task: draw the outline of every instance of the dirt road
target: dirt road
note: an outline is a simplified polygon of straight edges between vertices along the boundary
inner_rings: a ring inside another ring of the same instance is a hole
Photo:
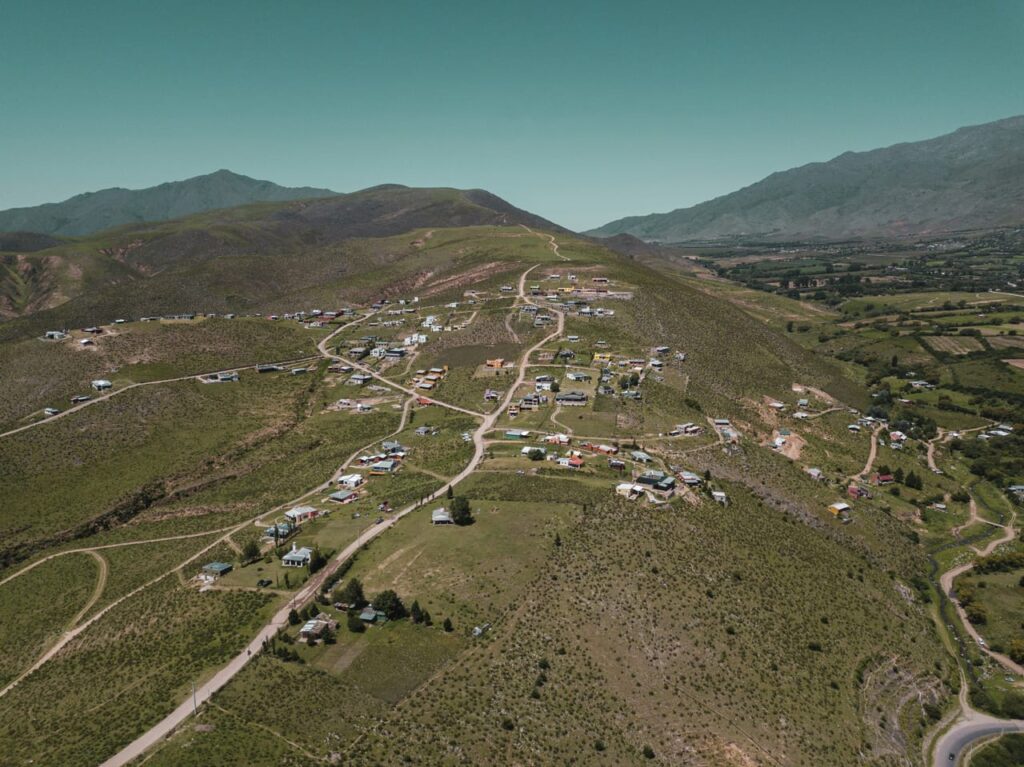
[[[0,438],[14,435],[36,427],[51,423],[128,391],[143,387],[194,380],[223,373],[229,373],[255,369],[257,364],[245,366],[152,381],[133,383],[118,389],[114,389],[104,394],[95,396],[87,401],[68,408],[53,416],[1,433]],[[291,360],[269,363],[284,366],[312,360],[318,358],[314,355]]]
[[[557,315],[557,328],[525,352],[518,364],[519,372],[516,381],[509,389],[500,407],[490,414],[484,415],[480,424],[472,434],[474,453],[469,463],[445,486],[439,489],[423,502],[409,505],[385,521],[366,530],[334,557],[326,567],[310,579],[252,640],[245,648],[211,678],[196,688],[194,697],[181,703],[174,711],[104,763],[102,767],[121,767],[129,763],[166,737],[191,716],[198,704],[205,702],[242,670],[252,657],[260,652],[264,644],[286,626],[289,612],[295,606],[304,604],[312,599],[325,581],[346,561],[356,554],[361,548],[382,534],[411,512],[444,496],[449,486],[455,486],[475,471],[483,459],[486,447],[485,434],[493,428],[498,419],[515,397],[516,390],[525,380],[528,360],[535,351],[564,333],[564,316],[562,312],[552,310]],[[525,294],[525,279],[535,266],[521,274],[518,287],[519,298],[527,303],[533,303]],[[340,329],[323,340],[319,346],[323,355],[339,359],[326,349],[329,341]]]

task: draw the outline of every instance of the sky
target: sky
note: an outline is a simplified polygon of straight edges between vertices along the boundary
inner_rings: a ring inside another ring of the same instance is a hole
[[[1024,113],[1024,0],[935,0],[735,2],[561,0],[557,2],[298,0],[206,0],[193,2],[8,0],[0,26],[0,209],[62,200],[80,192],[115,186],[138,188],[224,169],[290,186],[317,186],[347,192],[383,183],[484,189],[570,228],[584,230],[622,216],[672,210],[725,194],[774,172],[843,153],[936,136],[961,127]]]

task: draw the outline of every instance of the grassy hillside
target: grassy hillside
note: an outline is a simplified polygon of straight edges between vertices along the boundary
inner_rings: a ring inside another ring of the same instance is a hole
[[[398,251],[382,251],[365,239],[391,237],[417,230],[487,225],[508,226],[523,224],[558,231],[559,227],[481,190],[422,189],[386,185],[347,195],[281,204],[259,204],[199,214],[175,221],[114,229],[35,253],[9,257],[0,273],[0,310],[9,317],[32,316],[32,321],[0,327],[0,338],[48,327],[75,327],[109,322],[115,318],[187,312],[256,312],[289,299],[295,301],[337,299],[349,282],[373,269],[388,268],[420,248],[415,235],[400,243]]]

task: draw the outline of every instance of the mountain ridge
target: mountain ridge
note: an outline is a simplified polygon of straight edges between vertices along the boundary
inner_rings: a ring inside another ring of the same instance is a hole
[[[224,169],[212,173],[164,183],[141,189],[114,187],[75,195],[63,201],[0,211],[0,232],[27,232],[55,236],[82,236],[119,226],[168,220],[203,212],[258,202],[281,202],[299,199],[335,196],[337,192],[311,187],[283,187],[269,181],[256,179]]]
[[[1024,223],[1024,115],[962,128],[938,137],[859,152],[847,151],[827,161],[814,162],[775,173],[736,191],[690,207],[667,212],[621,218],[585,233],[599,238],[625,233],[653,242],[708,241],[734,239],[829,239],[924,235],[956,230],[994,228]]]

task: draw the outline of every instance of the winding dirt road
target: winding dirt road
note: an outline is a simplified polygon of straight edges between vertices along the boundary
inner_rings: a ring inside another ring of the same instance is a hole
[[[294,605],[301,605],[312,599],[324,583],[343,563],[351,558],[364,546],[392,527],[405,516],[445,495],[449,486],[455,486],[475,471],[483,459],[486,447],[485,437],[514,398],[517,390],[525,380],[528,361],[532,354],[564,332],[564,314],[553,309],[558,321],[555,330],[528,349],[518,363],[519,372],[516,381],[509,389],[500,407],[492,413],[484,415],[451,406],[454,409],[481,417],[481,423],[472,434],[474,453],[468,465],[446,484],[421,503],[410,504],[383,522],[366,530],[334,557],[328,565],[310,579],[252,640],[242,651],[208,680],[196,688],[193,698],[184,701],[170,714],[116,754],[104,762],[102,767],[123,767],[165,738],[192,715],[196,705],[207,701],[245,667],[251,658],[262,650],[264,643],[272,638],[287,625],[288,614]],[[519,298],[527,303],[533,303],[525,294],[525,279],[536,265],[521,274],[518,287]],[[343,359],[328,351],[327,345],[340,329],[322,340],[318,347],[323,355],[334,359]],[[388,383],[413,395],[417,393]]]

